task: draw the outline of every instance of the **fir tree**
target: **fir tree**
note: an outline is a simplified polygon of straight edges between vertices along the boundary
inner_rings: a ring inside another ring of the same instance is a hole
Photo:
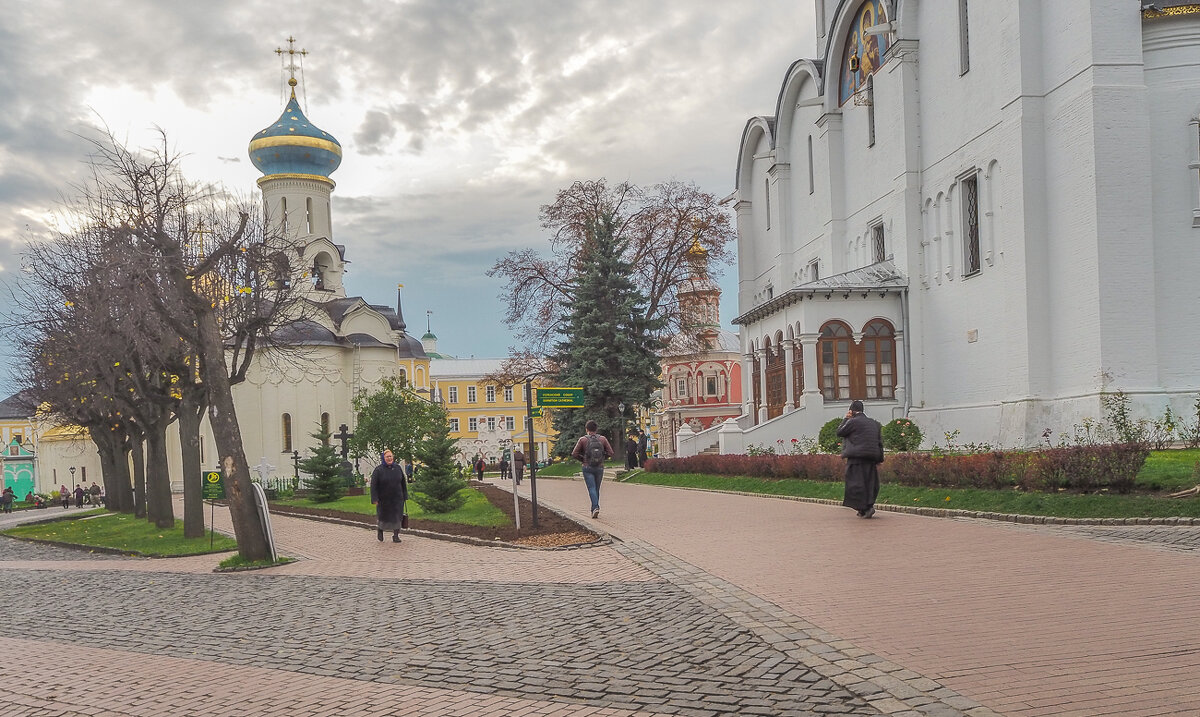
[[[555,454],[567,457],[588,420],[595,420],[620,457],[623,453],[623,437],[635,415],[636,406],[647,403],[659,383],[658,340],[653,337],[661,331],[662,319],[647,319],[646,299],[632,279],[633,269],[623,257],[624,243],[616,238],[613,217],[607,214],[589,225],[588,235],[581,252],[571,300],[564,304],[563,339],[556,345],[554,359],[560,367],[557,385],[583,387],[585,407],[554,410],[554,424],[560,437],[555,446]]]
[[[342,472],[341,459],[336,450],[330,443],[331,433],[323,428],[309,435],[318,440],[317,448],[310,449],[311,456],[298,462],[299,469],[310,475],[305,481],[306,486],[311,492],[311,500],[318,503],[335,501],[343,495],[345,487],[345,479]]]
[[[448,426],[444,420],[434,427],[431,433],[416,448],[417,458],[422,464],[415,474],[412,497],[424,511],[431,513],[446,513],[461,507],[467,497],[459,492],[468,485],[458,477],[455,466],[456,440],[448,436]]]

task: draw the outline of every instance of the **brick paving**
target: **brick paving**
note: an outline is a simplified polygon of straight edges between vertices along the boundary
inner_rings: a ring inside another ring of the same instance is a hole
[[[858,520],[849,509],[772,499],[604,482],[599,520],[588,521],[622,539],[644,541],[896,665],[900,664],[1004,715],[1147,715],[1200,713],[1200,602],[1195,597],[1200,575],[1194,528],[1159,526],[1027,526],[976,520],[952,520],[883,512],[870,521]],[[540,480],[538,497],[581,517],[587,513],[586,491],[578,480]]]
[[[614,535],[611,545],[561,552],[473,546],[409,536],[399,545],[380,543],[364,528],[285,518],[273,520],[281,553],[302,558],[295,564],[250,573],[212,574],[218,556],[154,560],[106,556],[0,539],[0,655],[0,715],[284,714],[545,715],[931,715],[1192,714],[1200,710],[1192,689],[1200,669],[1200,636],[1190,592],[1198,582],[1194,534],[1163,526],[1023,526],[889,514],[861,522],[848,510],[787,501],[605,483],[601,519],[585,521]],[[582,482],[542,480],[538,496],[580,514],[587,506]],[[28,674],[106,674],[120,674],[119,682],[17,689]],[[58,617],[65,604],[116,616],[103,629],[76,630]],[[218,511],[216,527],[228,529],[228,517]]]

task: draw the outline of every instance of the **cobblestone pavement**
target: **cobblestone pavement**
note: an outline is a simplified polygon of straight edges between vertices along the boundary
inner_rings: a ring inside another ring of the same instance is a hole
[[[495,714],[718,714],[989,715],[993,713],[917,674],[840,641],[760,599],[641,542],[619,543],[614,548],[545,552],[503,550],[408,538],[393,549],[381,572],[403,574],[404,556],[422,563],[424,552],[468,548],[482,580],[404,579],[337,575],[344,538],[353,538],[358,554],[378,548],[370,531],[293,519],[276,519],[276,530],[286,541],[308,536],[310,558],[298,564],[328,565],[331,576],[312,569],[291,575],[291,566],[260,572],[222,575],[113,568],[198,560],[54,561],[62,549],[0,539],[0,603],[10,606],[0,627],[0,648],[16,658],[0,664],[0,690],[19,683],[31,664],[66,659],[69,664],[122,665],[121,691],[70,690],[52,695],[8,694],[28,715],[59,714],[53,708],[109,714],[224,714],[222,705],[240,704],[238,714],[361,714],[408,690],[423,703],[395,713],[440,715]],[[503,581],[495,574],[534,558],[549,561],[595,556],[599,570],[625,578],[558,582]],[[60,619],[63,604],[116,616],[103,630],[82,630]],[[201,690],[201,700],[186,709],[160,678],[164,670]],[[326,690],[298,696],[291,691],[303,675],[330,682]],[[195,675],[229,675],[232,666],[242,670],[223,679],[218,691]],[[328,694],[355,695],[353,708],[328,701]],[[262,713],[244,707],[251,695],[266,701]],[[35,639],[28,634],[28,625],[39,625]],[[266,673],[272,690],[260,691]]]
[[[1200,526],[1173,526],[1153,525],[1115,526],[1093,525],[1036,525],[1004,523],[998,525],[1016,529],[1063,537],[1076,537],[1106,542],[1176,551],[1200,551]],[[964,519],[976,522],[993,522]]]
[[[587,496],[578,480],[538,480],[539,498],[574,514],[621,539],[644,542],[820,628],[857,648],[909,669],[1005,715],[1125,715],[1200,714],[1200,691],[1194,689],[1200,670],[1200,601],[1195,600],[1200,568],[1192,526],[1037,526],[881,512],[866,522],[844,508],[784,500],[604,482],[599,520],[586,518]]]

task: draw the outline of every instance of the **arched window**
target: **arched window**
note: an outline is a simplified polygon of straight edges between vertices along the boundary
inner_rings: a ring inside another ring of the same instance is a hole
[[[868,323],[864,331],[862,350],[865,378],[864,395],[865,399],[885,399],[894,398],[896,381],[895,348],[894,330],[891,324],[883,320],[877,319]]]
[[[328,412],[323,412],[321,416],[321,429],[323,433],[330,433],[330,416]],[[329,445],[329,440],[325,439],[323,442],[324,445]]]
[[[804,388],[803,363],[803,349],[799,340],[794,341],[793,358],[793,406],[799,407]]]
[[[780,342],[777,339],[767,352],[766,359],[766,388],[767,418],[772,419],[782,414],[784,405],[786,401],[786,368],[784,351]]]
[[[756,425],[758,421],[758,414],[757,409],[763,405],[762,398],[761,365],[760,360],[756,353],[753,359],[752,364],[752,389],[754,410],[753,417]]]
[[[282,452],[287,453],[292,452],[292,433],[291,416],[287,412],[282,415],[281,427],[282,437]]]
[[[288,212],[286,196],[281,199],[281,227],[282,231],[286,232],[288,227],[288,218],[287,216]]]
[[[400,387],[405,387],[407,384],[407,374],[406,369],[400,368],[398,371],[398,375],[397,379]]]
[[[313,207],[312,198],[310,197],[306,199],[306,233],[311,234],[313,233]]]
[[[819,342],[820,388],[825,400],[845,400],[850,398],[851,388],[851,355],[854,344],[850,330],[844,323],[833,321],[825,324],[822,328]]]

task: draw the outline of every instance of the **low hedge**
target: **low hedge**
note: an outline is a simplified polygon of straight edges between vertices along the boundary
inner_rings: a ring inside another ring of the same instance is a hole
[[[915,487],[1002,489],[1014,488],[1027,491],[1058,491],[1090,492],[1104,490],[1125,493],[1133,489],[1135,479],[1150,451],[1144,443],[1078,446],[1032,451],[1000,451],[970,454],[951,454],[912,452],[888,454],[880,468],[881,481]],[[838,481],[844,477],[844,463],[838,455],[701,455],[689,458],[653,459],[647,463],[646,472],[751,476],[766,478],[791,478],[822,481]]]

